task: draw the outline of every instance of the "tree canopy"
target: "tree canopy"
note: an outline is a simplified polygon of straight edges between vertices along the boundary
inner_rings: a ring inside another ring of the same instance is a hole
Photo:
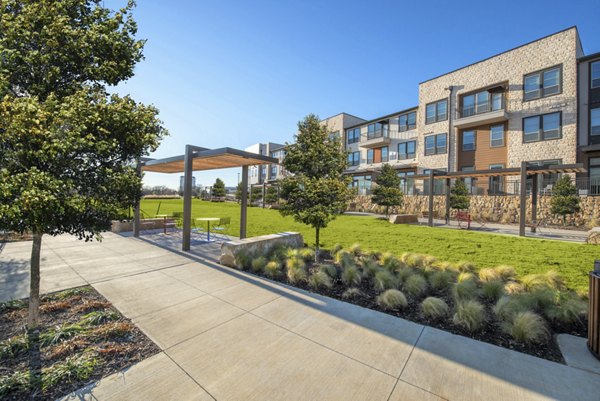
[[[579,204],[580,200],[578,195],[576,186],[572,182],[570,176],[565,174],[561,176],[553,186],[552,190],[551,207],[551,213],[553,214],[562,216],[563,224],[565,224],[567,215],[576,213],[580,211],[580,206]]]
[[[450,190],[450,208],[460,210],[465,210],[469,209],[470,204],[470,200],[468,188],[463,180],[459,179],[455,181]]]
[[[376,185],[372,191],[373,195],[372,199],[374,203],[385,207],[385,213],[387,217],[389,214],[389,207],[394,206],[401,206],[403,203],[403,194],[400,188],[401,180],[393,167],[386,163],[382,167],[380,174],[375,178]]]
[[[215,197],[225,197],[226,195],[226,190],[224,182],[219,178],[218,177],[213,185],[212,192],[212,196]]]

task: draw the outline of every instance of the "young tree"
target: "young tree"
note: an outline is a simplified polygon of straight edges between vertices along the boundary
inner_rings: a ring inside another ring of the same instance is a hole
[[[579,204],[580,200],[577,194],[577,187],[571,182],[571,177],[565,174],[561,176],[557,182],[553,185],[551,203],[551,213],[553,214],[562,216],[564,226],[566,223],[566,216],[569,214],[573,214],[581,210]]]
[[[40,250],[43,235],[73,234],[80,239],[91,240],[110,227],[110,220],[119,216],[122,208],[138,202],[141,195],[141,178],[134,167],[137,159],[156,149],[162,136],[166,133],[157,117],[158,111],[153,107],[137,103],[131,98],[107,94],[105,85],[114,85],[133,76],[134,65],[141,59],[144,42],[135,39],[137,27],[130,14],[133,2],[117,12],[104,8],[101,0],[1,0],[0,5],[0,144],[0,228],[21,232],[32,232],[33,242],[30,269],[30,290],[28,324],[30,334],[36,333],[39,322]]]
[[[386,217],[389,217],[389,206],[401,206],[403,203],[403,194],[400,188],[401,180],[394,169],[387,163],[382,166],[380,174],[377,177],[375,181],[377,185],[372,189],[373,197],[373,202],[381,206],[385,206],[385,213]]]
[[[278,199],[278,191],[277,187],[271,186],[267,188],[265,196],[265,202],[270,205],[277,203]]]
[[[238,203],[241,202],[243,187],[242,182],[241,182],[237,184],[236,190],[235,197]],[[247,189],[246,190],[247,192]]]
[[[297,142],[287,146],[287,154],[283,161],[284,168],[293,175],[281,179],[280,196],[285,201],[280,209],[280,213],[285,216],[290,215],[297,221],[312,226],[315,230],[315,261],[318,261],[320,230],[324,228],[339,214],[343,213],[352,195],[352,191],[349,187],[350,178],[342,174],[347,166],[347,157],[341,146],[339,139],[334,136],[330,136],[327,127],[323,126],[316,115],[310,114],[298,123],[298,133],[295,138]]]
[[[224,182],[219,178],[218,177],[213,185],[212,192],[212,196],[215,197],[225,197],[226,195],[226,191]]]
[[[450,201],[450,208],[460,210],[468,210],[470,205],[470,201],[469,192],[465,183],[463,180],[456,180],[451,188]]]
[[[251,192],[251,201],[253,202],[257,202],[261,200],[262,200],[262,186],[253,186]]]

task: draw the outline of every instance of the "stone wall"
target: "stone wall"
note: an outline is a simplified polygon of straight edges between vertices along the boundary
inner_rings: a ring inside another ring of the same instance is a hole
[[[500,196],[472,195],[469,212],[474,220],[482,220],[507,224],[518,224],[519,218],[519,196]],[[581,211],[573,216],[567,216],[567,225],[574,226],[582,229],[586,229],[591,226],[596,226],[600,217],[600,197],[595,196],[581,197]],[[428,210],[428,196],[418,195],[405,195],[403,208],[390,208],[390,213],[411,213],[421,215],[421,213]],[[544,219],[546,223],[554,225],[562,225],[562,217],[551,215],[550,196],[539,196],[538,201],[538,220]],[[359,211],[378,213],[383,213],[385,208],[371,203],[371,195],[360,195],[352,202],[350,208]],[[445,196],[437,194],[434,198],[434,211],[437,217],[442,217],[445,213]],[[527,213],[529,222],[531,199],[527,197]],[[455,215],[457,211],[451,210],[451,216]]]

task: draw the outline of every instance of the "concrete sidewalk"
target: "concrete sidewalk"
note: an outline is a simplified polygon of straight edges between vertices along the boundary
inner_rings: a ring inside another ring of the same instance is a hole
[[[282,285],[205,261],[161,249],[141,240],[108,234],[102,243],[84,244],[68,237],[46,238],[43,245],[43,289],[50,290],[90,283],[159,345],[162,352],[124,371],[93,384],[64,399],[115,400],[519,400],[600,400],[600,375],[544,360],[413,323],[402,319]],[[30,243],[8,244],[0,256],[1,298],[22,297]]]

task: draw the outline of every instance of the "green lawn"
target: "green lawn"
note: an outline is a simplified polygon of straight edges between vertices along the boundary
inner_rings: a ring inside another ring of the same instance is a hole
[[[455,262],[466,260],[476,263],[480,267],[492,267],[503,264],[514,266],[520,275],[556,270],[564,277],[571,288],[587,292],[588,280],[588,272],[593,269],[593,262],[596,258],[600,259],[600,248],[590,245],[481,233],[470,231],[449,229],[412,225],[391,225],[387,222],[370,217],[352,216],[340,216],[321,232],[322,247],[330,248],[337,243],[348,246],[359,242],[364,250],[389,251],[399,255],[405,252],[414,252],[432,255],[440,259]],[[278,211],[253,207],[248,209],[248,237],[285,231],[298,231],[302,233],[307,244],[314,245],[314,230],[304,225],[295,222],[289,217],[282,217]],[[193,204],[193,217],[232,217],[230,234],[237,236],[239,232],[240,205],[232,203],[213,203],[194,199]],[[182,200],[142,200],[141,209],[148,215],[153,216],[156,212],[160,201],[160,213],[169,213],[175,211],[182,211],[183,205]]]

